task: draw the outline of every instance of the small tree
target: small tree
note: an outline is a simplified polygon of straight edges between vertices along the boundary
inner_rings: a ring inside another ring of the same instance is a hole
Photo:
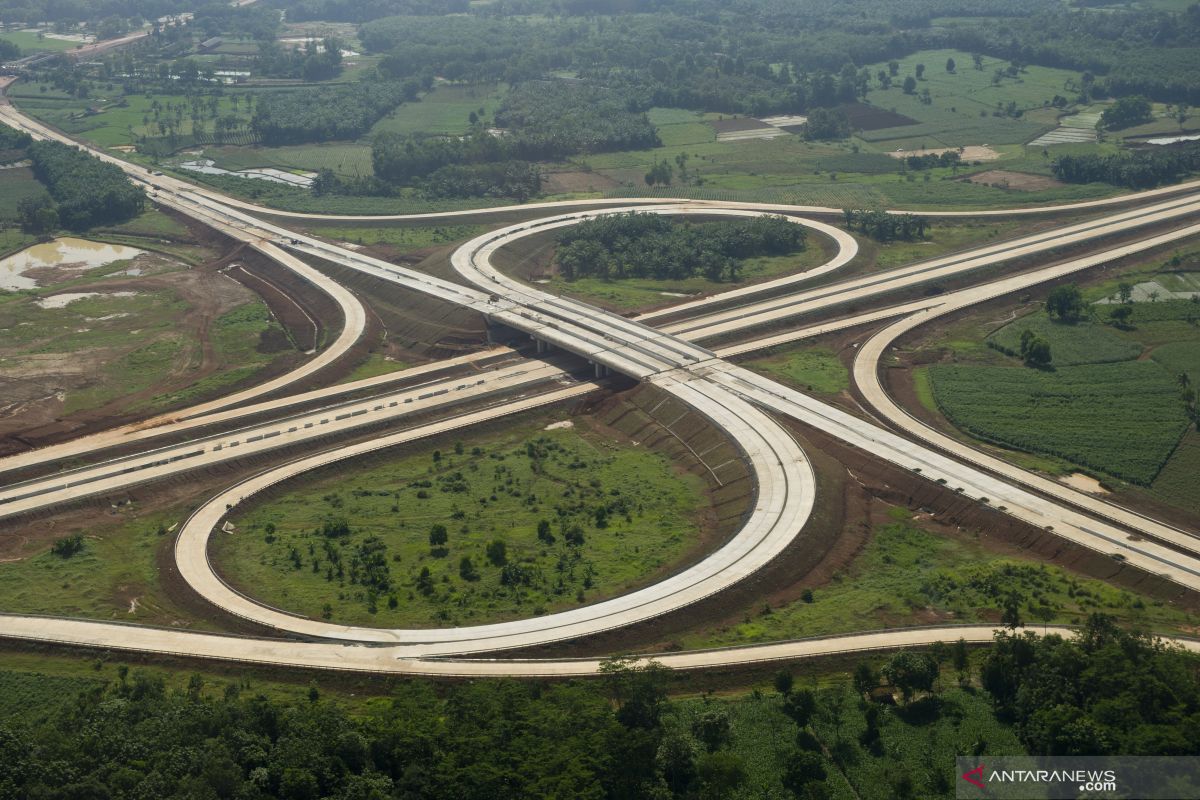
[[[58,539],[52,546],[51,552],[55,555],[65,559],[68,559],[81,552],[84,548],[84,542],[82,534],[76,534],[71,536]]]
[[[791,693],[785,698],[782,709],[800,728],[807,726],[816,708],[816,698],[814,692],[810,689],[801,689]]]
[[[859,662],[856,667],[853,678],[853,684],[855,689],[860,695],[864,695],[870,692],[878,686],[878,678],[870,662],[864,660]]]
[[[791,694],[794,684],[794,678],[790,670],[785,669],[779,671],[774,678],[774,688],[780,695],[785,697]]]
[[[957,674],[960,684],[965,684],[969,678],[970,672],[970,664],[968,648],[965,639],[961,638],[954,644],[952,656],[952,662]]]
[[[486,550],[486,554],[489,561],[495,566],[502,566],[507,563],[507,550],[505,541],[501,539],[495,539],[488,544]]]
[[[974,68],[979,71],[983,71],[983,58],[982,54],[978,53],[973,53],[972,57]]]
[[[468,581],[475,581],[479,580],[479,574],[470,557],[465,556],[461,558],[459,566],[459,574],[462,579]]]
[[[899,70],[900,66],[899,62],[895,60],[891,60],[888,64],[888,71],[890,76],[894,77],[898,75]]]
[[[440,547],[445,546],[448,540],[448,532],[445,524],[437,523],[432,526],[429,533],[429,544],[433,547]]]
[[[903,82],[903,91],[907,94],[914,94],[917,86],[917,80],[911,75],[905,78]]]
[[[1083,314],[1085,307],[1081,291],[1077,286],[1071,284],[1055,287],[1049,294],[1046,301],[1047,312],[1052,318],[1057,317],[1062,321],[1071,322],[1077,321]]]
[[[539,540],[547,544],[554,544],[555,538],[551,531],[551,526],[549,521],[544,519],[539,521],[537,528],[537,536]]]
[[[915,73],[918,80],[922,79],[925,71],[925,66],[922,62],[916,65]]]
[[[948,58],[946,62],[946,71],[949,73],[955,73],[956,69],[956,63],[954,58]]]
[[[1014,630],[1019,627],[1023,627],[1023,621],[1021,615],[1021,597],[1015,590],[1008,593],[1003,602],[1001,620],[1004,625]]]
[[[895,654],[883,668],[883,674],[891,684],[900,690],[906,704],[917,691],[931,691],[938,671],[937,664],[929,654],[904,650]]]

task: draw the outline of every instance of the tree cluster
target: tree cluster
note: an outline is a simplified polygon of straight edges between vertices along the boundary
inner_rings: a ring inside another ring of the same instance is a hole
[[[1130,96],[1121,98],[1105,108],[1100,117],[1100,125],[1108,130],[1116,130],[1129,127],[1147,122],[1153,118],[1151,104],[1146,98],[1139,96]]]
[[[523,200],[540,191],[540,171],[530,161],[560,158],[581,153],[654,147],[660,143],[654,128],[643,112],[630,110],[628,101],[613,92],[597,87],[557,82],[537,82],[512,89],[496,116],[495,123],[506,128],[502,133],[491,132],[477,116],[469,135],[461,137],[416,136],[391,132],[379,133],[372,142],[372,160],[375,173],[382,180],[401,185],[416,185],[435,197],[507,196]]]
[[[880,210],[842,209],[847,230],[859,232],[879,242],[904,241],[915,241],[923,238],[929,226],[928,219],[922,216],[904,213],[895,214]]]
[[[742,258],[784,255],[805,249],[806,231],[783,217],[768,217],[695,223],[675,220],[659,215],[634,213],[600,216],[565,229],[557,238],[556,265],[567,280],[590,277],[612,280],[632,277],[662,280],[680,280],[700,275],[712,281],[736,281],[739,275]]]
[[[809,111],[804,128],[804,138],[811,140],[831,140],[847,138],[851,132],[848,118],[844,109],[838,108],[829,109],[823,108],[814,108]]]
[[[1039,637],[1031,633],[1000,633],[982,666],[981,679],[1002,719],[1011,720],[1028,751],[1044,755],[1196,755],[1200,750],[1200,690],[1193,657],[1146,634],[1121,630],[1108,617],[1093,615],[1077,638],[1067,639],[1054,635]]]
[[[52,141],[39,141],[30,145],[28,149],[34,174],[47,188],[54,202],[53,209],[59,225],[74,230],[84,230],[102,224],[113,224],[125,221],[140,213],[144,206],[144,195],[141,189],[133,185],[119,167],[106,163],[73,147]]]
[[[255,64],[255,70],[266,77],[299,78],[312,82],[328,80],[338,76],[342,69],[342,44],[335,36],[327,36],[321,39],[310,39],[303,45],[286,48],[273,40],[261,42]]]
[[[356,138],[364,133],[380,118],[404,101],[414,99],[419,87],[415,84],[390,81],[363,80],[352,83],[291,91],[266,93],[259,97],[250,125],[262,142],[273,146],[318,141]]]
[[[1069,183],[1103,182],[1130,188],[1148,188],[1174,181],[1200,168],[1200,143],[1187,143],[1128,153],[1105,155],[1092,154],[1059,156],[1050,165],[1056,178]]]
[[[961,154],[956,150],[948,150],[939,154],[932,153],[919,155],[909,155],[904,158],[904,164],[909,170],[919,171],[943,167],[953,167],[962,163]]]
[[[384,17],[405,15],[428,16],[463,13],[469,10],[469,0],[298,0],[298,2],[286,2],[288,21],[296,22],[316,20],[323,21],[361,23]]]

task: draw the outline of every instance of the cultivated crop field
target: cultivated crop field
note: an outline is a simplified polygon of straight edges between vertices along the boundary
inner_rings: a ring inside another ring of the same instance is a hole
[[[1071,324],[1051,320],[1043,311],[1025,316],[1003,327],[987,339],[988,344],[1010,355],[1019,355],[1021,335],[1027,330],[1049,342],[1054,367],[1117,362],[1136,359],[1144,349],[1139,343],[1121,335],[1112,328],[1091,320],[1086,320]]]
[[[992,82],[995,71],[1007,67],[1008,62],[996,58],[984,57],[981,70],[975,69],[970,53],[954,50],[927,50],[899,59],[900,69],[889,90],[881,89],[874,77],[866,100],[871,104],[917,120],[918,124],[864,131],[861,138],[884,147],[889,142],[923,140],[931,147],[994,144],[1018,144],[1028,141],[1051,125],[1052,118],[1035,121],[992,116],[998,105],[1006,106],[1013,101],[1021,111],[1041,109],[1056,95],[1072,96],[1066,88],[1068,81],[1079,81],[1080,75],[1075,71],[1029,66],[1015,78],[1005,76],[997,83]],[[924,77],[918,80],[915,94],[905,94],[901,85],[907,76],[915,76],[917,64],[925,64]],[[921,102],[920,93],[928,88],[933,102],[928,105]],[[869,65],[872,76],[889,66],[885,63]],[[950,57],[956,61],[955,73],[946,72],[946,62]],[[905,149],[915,149],[909,144],[904,144]]]
[[[1153,481],[1188,424],[1174,379],[1158,365],[1144,361],[1064,367],[1049,373],[1022,367],[988,367],[936,364],[929,373],[938,406],[954,424],[983,439],[1027,451],[1057,456],[1143,486]]]
[[[587,428],[528,426],[437,449],[421,448],[380,465],[311,481],[258,508],[235,516],[236,533],[216,535],[212,547],[215,565],[229,581],[266,603],[317,618],[384,627],[476,624],[552,612],[622,592],[669,566],[700,542],[700,511],[705,505],[701,479],[677,471],[662,455],[625,445]]]

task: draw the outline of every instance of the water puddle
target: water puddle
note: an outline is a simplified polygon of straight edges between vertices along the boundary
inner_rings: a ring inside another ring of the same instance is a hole
[[[49,267],[71,268],[81,271],[107,265],[115,261],[132,258],[143,253],[140,249],[119,245],[95,242],[69,237],[65,237],[32,246],[0,261],[0,289],[9,291],[34,288],[39,285],[36,279],[25,274],[31,270]]]
[[[38,306],[44,309],[59,309],[64,308],[71,303],[83,299],[93,297],[133,297],[139,293],[131,291],[120,291],[116,292],[67,292],[41,298],[37,301]],[[107,319],[117,316],[125,316],[122,314],[105,316],[97,319]]]

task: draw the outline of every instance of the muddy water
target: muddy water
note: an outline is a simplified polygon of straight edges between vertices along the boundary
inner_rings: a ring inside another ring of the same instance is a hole
[[[64,237],[27,248],[0,261],[0,290],[16,290],[33,288],[38,285],[36,279],[25,274],[30,270],[46,267],[71,267],[81,271],[103,266],[118,260],[129,259],[144,252],[135,248],[119,245],[95,242],[69,237]]]

